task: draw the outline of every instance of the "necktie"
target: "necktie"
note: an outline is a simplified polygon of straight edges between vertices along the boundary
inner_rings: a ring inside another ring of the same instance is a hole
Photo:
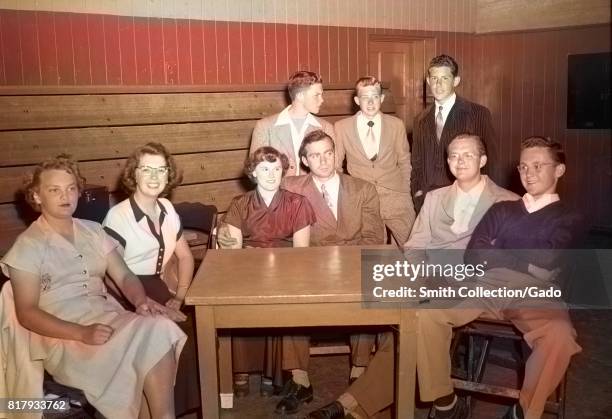
[[[443,106],[439,106],[439,110],[436,116],[435,123],[436,121],[436,131],[437,139],[440,140],[442,133],[444,125],[444,121],[442,113]]]
[[[366,145],[366,153],[368,157],[373,161],[376,159],[377,155],[376,139],[373,131],[374,121],[368,121],[367,124],[369,128],[367,132],[365,141]]]
[[[330,195],[328,191],[326,189],[325,184],[321,184],[321,191],[323,196],[326,203],[329,208],[332,208],[333,204],[332,204]]]

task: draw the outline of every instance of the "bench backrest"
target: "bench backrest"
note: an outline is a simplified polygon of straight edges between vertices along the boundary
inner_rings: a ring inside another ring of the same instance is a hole
[[[88,183],[106,186],[111,193],[111,203],[124,198],[119,179],[126,157],[137,147],[149,141],[160,141],[171,151],[183,172],[183,183],[172,192],[172,202],[193,201],[216,205],[220,212],[225,211],[232,198],[251,187],[242,174],[242,165],[247,155],[252,130],[257,119],[281,111],[288,103],[285,87],[280,85],[261,86],[191,87],[102,87],[0,88],[0,233],[0,255],[20,231],[24,230],[33,217],[25,208],[20,191],[23,174],[35,164],[65,151],[81,162],[80,168]],[[355,112],[352,85],[325,86],[324,102],[319,115],[333,122]],[[395,109],[391,94],[387,91],[383,111],[393,113]]]

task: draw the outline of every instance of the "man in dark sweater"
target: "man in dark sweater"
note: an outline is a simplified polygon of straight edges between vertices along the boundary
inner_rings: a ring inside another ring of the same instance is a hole
[[[485,289],[504,289],[551,286],[562,265],[562,250],[572,248],[582,229],[581,217],[561,202],[556,192],[557,183],[566,171],[565,156],[560,144],[542,137],[530,137],[523,141],[519,169],[522,184],[527,191],[522,200],[501,202],[492,206],[475,229],[464,256],[466,264],[481,264],[486,260],[486,272],[476,285]],[[450,365],[449,349],[452,328],[467,324],[481,315],[494,318],[511,320],[518,329],[524,333],[523,337],[532,350],[526,365],[525,376],[518,403],[511,407],[503,419],[540,418],[548,397],[556,388],[567,370],[571,356],[581,350],[565,304],[558,300],[526,298],[485,298],[466,300],[453,309],[426,309],[418,311],[418,329],[422,337],[417,344],[417,366],[421,399],[425,401],[434,401],[435,419],[446,418],[460,419],[469,417],[465,401],[455,395],[450,377]]]
[[[433,58],[429,63],[426,80],[435,101],[415,117],[412,136],[411,173],[411,191],[416,212],[420,210],[427,192],[454,183],[454,178],[447,168],[445,151],[449,144],[458,134],[467,133],[479,136],[485,144],[488,160],[486,172],[498,183],[500,178],[496,174],[499,162],[497,151],[495,132],[493,128],[491,113],[486,107],[469,101],[459,96],[454,92],[460,83],[459,66],[453,58],[447,55],[440,55]]]

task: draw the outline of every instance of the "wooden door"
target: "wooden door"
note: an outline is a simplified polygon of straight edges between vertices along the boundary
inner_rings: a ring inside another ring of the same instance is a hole
[[[411,133],[414,117],[426,106],[427,92],[424,79],[427,63],[435,54],[435,38],[420,38],[372,35],[368,43],[368,65],[369,73],[375,76],[384,82],[389,83],[394,99],[396,107],[396,115],[404,121],[407,131]]]

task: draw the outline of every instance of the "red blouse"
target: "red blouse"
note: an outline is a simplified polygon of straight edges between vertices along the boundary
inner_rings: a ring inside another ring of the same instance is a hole
[[[223,221],[241,230],[243,237],[243,247],[292,247],[292,237],[294,233],[314,223],[316,219],[314,211],[306,198],[298,194],[280,189],[276,192],[269,206],[266,205],[263,199],[255,189],[233,199]]]

